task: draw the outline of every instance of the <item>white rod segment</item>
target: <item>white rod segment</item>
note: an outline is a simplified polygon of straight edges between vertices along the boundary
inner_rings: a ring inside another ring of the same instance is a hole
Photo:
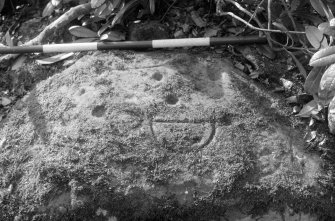
[[[152,47],[155,48],[159,48],[178,47],[183,47],[202,46],[210,46],[210,38],[206,37],[207,38],[200,38],[186,39],[188,38],[180,39],[173,39],[157,40],[153,40],[152,43]]]
[[[44,53],[59,52],[69,52],[82,51],[86,51],[97,50],[97,43],[95,42],[91,42],[89,43],[75,43],[57,44],[43,45],[43,51]]]

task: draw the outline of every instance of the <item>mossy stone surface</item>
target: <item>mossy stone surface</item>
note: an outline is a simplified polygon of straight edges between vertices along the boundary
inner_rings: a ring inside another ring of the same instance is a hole
[[[272,95],[243,76],[227,59],[215,58],[210,53],[192,54],[181,51],[171,51],[141,53],[123,52],[96,53],[92,55],[86,55],[69,68],[41,82],[21,101],[17,103],[9,116],[1,123],[0,136],[1,144],[0,155],[2,186],[1,220],[10,220],[18,216],[23,220],[136,220],[213,220],[228,219],[234,210],[246,216],[268,214],[269,209],[279,214],[288,208],[296,213],[334,216],[331,198],[317,182],[318,175],[322,173],[319,157],[305,152],[302,132],[292,127],[293,121],[285,107],[284,101]]]

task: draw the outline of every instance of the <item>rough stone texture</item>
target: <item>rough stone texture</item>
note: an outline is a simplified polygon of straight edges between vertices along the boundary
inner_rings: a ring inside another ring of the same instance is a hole
[[[208,54],[197,54],[157,52],[134,54],[130,52],[99,53],[85,56],[68,69],[38,84],[34,90],[15,106],[9,117],[0,124],[0,158],[2,183],[1,220],[11,220],[15,217],[20,220],[83,220],[132,220],[137,219],[172,220],[254,220],[269,217],[273,220],[283,217],[302,217],[315,221],[318,214],[335,217],[330,194],[316,182],[318,174],[322,173],[318,157],[304,152],[304,143],[300,132],[292,128],[283,103],[243,77],[228,60],[215,58]]]
[[[328,123],[329,129],[332,134],[335,134],[335,98],[333,98],[330,103],[329,105],[328,112]]]

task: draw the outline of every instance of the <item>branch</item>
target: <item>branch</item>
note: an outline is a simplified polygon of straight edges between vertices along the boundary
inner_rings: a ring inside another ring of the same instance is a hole
[[[276,30],[260,28],[254,26],[249,23],[243,19],[231,12],[222,12],[218,15],[228,15],[240,21],[249,27],[255,30],[256,30],[264,32],[281,33],[299,34],[306,34],[305,32],[297,31],[286,31]]]
[[[66,26],[67,25],[71,22],[79,17],[79,16],[90,13],[91,9],[91,4],[89,3],[85,3],[87,4],[82,4],[72,8],[46,27],[40,34],[31,40],[23,44],[23,46],[27,46],[36,45],[40,44],[45,43],[53,37],[56,30]],[[0,62],[8,62],[13,59],[14,59],[19,55],[17,54],[10,54],[0,57]]]
[[[91,4],[89,3],[85,3],[87,4],[82,4],[72,8],[61,16],[56,20],[49,25],[36,37],[28,42],[24,44],[25,46],[36,45],[46,43],[47,39],[54,34],[55,30],[56,30],[63,27],[67,25],[75,19],[77,19],[79,16],[84,15],[90,13],[91,8]]]

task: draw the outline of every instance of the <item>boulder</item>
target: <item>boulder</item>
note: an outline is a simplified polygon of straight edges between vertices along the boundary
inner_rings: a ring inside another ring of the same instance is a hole
[[[99,52],[84,56],[69,68],[39,83],[30,93],[17,103],[9,115],[0,125],[1,201],[1,220],[93,220],[253,220],[267,217],[302,217],[314,221],[320,214],[335,218],[332,196],[318,182],[318,176],[322,171],[319,157],[304,151],[304,143],[301,131],[292,127],[293,123],[283,101],[246,78],[242,73],[235,69],[229,60],[215,57],[209,53],[188,53],[184,51],[162,51],[138,53],[118,51],[105,53]]]

